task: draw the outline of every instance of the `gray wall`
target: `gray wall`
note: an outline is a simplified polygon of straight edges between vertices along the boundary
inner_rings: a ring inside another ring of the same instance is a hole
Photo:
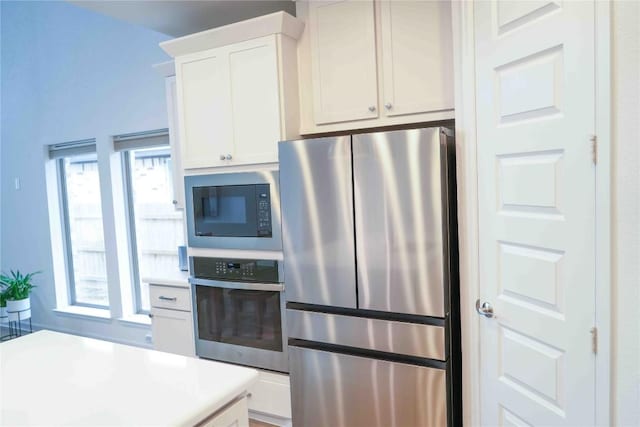
[[[53,143],[96,137],[98,141],[98,153],[109,153],[110,135],[167,127],[164,81],[150,66],[168,59],[158,46],[167,36],[91,12],[64,2],[2,2],[1,18],[1,121],[0,180],[1,266],[3,270],[18,268],[27,271],[42,270],[36,281],[37,288],[32,296],[33,321],[36,326],[143,345],[149,327],[134,326],[114,319],[99,320],[55,313],[56,302],[45,175],[45,145]],[[113,197],[103,197],[103,212],[112,212],[104,223],[111,224],[119,220],[114,218]],[[108,172],[101,174],[101,190],[108,193],[114,182]],[[13,188],[16,177],[21,181],[20,190]],[[107,250],[115,251],[115,245],[107,244]]]

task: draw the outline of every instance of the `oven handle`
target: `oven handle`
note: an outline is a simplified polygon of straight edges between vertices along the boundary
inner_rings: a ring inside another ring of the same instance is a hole
[[[279,283],[252,283],[244,282],[224,281],[205,279],[189,276],[189,282],[193,285],[198,285],[203,286],[224,288],[233,289],[265,291],[277,291],[281,292],[284,291],[284,285]]]

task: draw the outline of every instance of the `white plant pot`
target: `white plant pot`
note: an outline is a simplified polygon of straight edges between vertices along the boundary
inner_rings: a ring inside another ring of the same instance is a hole
[[[6,309],[6,307],[0,307],[0,324],[4,324],[8,323],[8,315]]]
[[[21,321],[29,319],[31,317],[30,302],[30,298],[29,297],[19,300],[7,300],[6,310],[8,314],[9,321]]]

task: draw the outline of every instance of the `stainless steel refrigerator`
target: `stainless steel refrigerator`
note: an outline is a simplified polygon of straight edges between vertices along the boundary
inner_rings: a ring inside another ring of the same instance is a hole
[[[441,127],[280,142],[279,146],[280,178],[289,356],[294,427],[425,426],[460,425],[460,353],[454,146],[452,130]]]

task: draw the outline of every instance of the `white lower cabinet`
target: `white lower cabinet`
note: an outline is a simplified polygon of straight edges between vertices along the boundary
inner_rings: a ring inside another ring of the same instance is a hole
[[[259,379],[249,390],[248,405],[253,417],[258,418],[260,414],[264,414],[270,417],[275,417],[287,419],[291,419],[291,406],[290,385],[289,376],[285,374],[278,374],[271,372],[263,371],[259,371]],[[276,420],[268,420],[272,423]]]
[[[239,400],[219,413],[214,415],[213,417],[199,424],[198,427],[249,427],[248,411],[247,406],[247,399],[243,397]]]
[[[152,322],[152,337],[154,349],[156,350],[189,356],[195,356],[195,346],[193,317],[191,309],[190,289],[150,284],[150,291],[151,308],[150,315]]]

